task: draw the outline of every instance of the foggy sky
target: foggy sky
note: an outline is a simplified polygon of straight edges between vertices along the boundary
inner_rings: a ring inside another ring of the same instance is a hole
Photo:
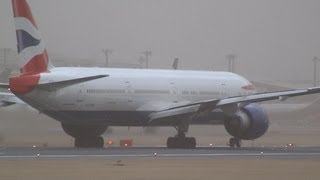
[[[29,0],[35,18],[46,43],[48,51],[68,56],[92,58],[94,62],[102,61],[101,49],[108,48],[115,50],[112,56],[113,61],[119,60],[131,63],[136,63],[142,51],[147,49],[153,52],[150,64],[152,68],[169,68],[175,56],[182,60],[180,65],[183,69],[220,70],[227,70],[227,63],[225,55],[229,53],[235,53],[238,57],[236,63],[236,72],[250,79],[301,80],[311,80],[313,67],[311,60],[313,56],[320,56],[320,0],[314,0],[89,0]],[[0,0],[0,48],[8,47],[15,49],[16,40],[12,14],[11,0]]]

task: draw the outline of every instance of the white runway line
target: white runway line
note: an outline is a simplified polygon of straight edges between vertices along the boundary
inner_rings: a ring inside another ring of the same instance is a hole
[[[157,157],[221,157],[225,156],[226,157],[230,156],[235,157],[237,156],[242,157],[250,156],[263,157],[270,157],[274,156],[278,157],[281,156],[286,157],[295,156],[299,157],[300,156],[320,156],[320,153],[262,153],[264,154],[258,153],[235,153],[231,154],[227,153],[226,154],[222,153],[224,154],[157,154],[156,158]],[[15,158],[101,158],[106,157],[104,158],[121,157],[155,157],[154,154],[126,154],[122,155],[116,154],[111,154],[107,155],[39,155],[41,156],[33,155],[27,155],[7,156],[0,156],[0,159]]]

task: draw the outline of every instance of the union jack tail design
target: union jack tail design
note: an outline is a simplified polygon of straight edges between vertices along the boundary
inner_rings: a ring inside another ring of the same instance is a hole
[[[17,41],[17,48],[21,63],[20,67],[20,72],[23,74],[36,74],[49,71],[53,66],[51,65],[44,42],[33,17],[29,6],[26,0],[12,0],[13,9],[15,22]]]

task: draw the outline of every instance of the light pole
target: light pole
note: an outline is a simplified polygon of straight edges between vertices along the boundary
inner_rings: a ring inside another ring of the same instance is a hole
[[[317,86],[317,65],[320,60],[317,56],[314,56],[312,60],[314,63],[314,72],[313,76],[314,74],[313,79],[313,86]]]
[[[106,57],[105,62],[106,63],[105,66],[108,67],[109,65],[109,55],[112,54],[113,50],[109,49],[105,49],[101,51],[105,54],[105,59]]]
[[[236,55],[234,54],[230,54],[226,55],[226,57],[228,61],[228,71],[231,72],[235,72],[235,63]]]
[[[141,53],[145,56],[146,69],[150,68],[149,67],[149,58],[152,54],[152,52],[148,50],[145,51]]]
[[[145,60],[141,55],[139,59],[138,60],[138,61],[140,65],[140,68],[143,69],[143,64],[145,61]]]
[[[5,48],[1,49],[3,52],[3,59],[4,60],[0,61],[1,66],[5,66],[6,65],[7,57],[9,50],[8,48]]]
[[[4,65],[6,65],[7,53],[7,48],[4,48]]]

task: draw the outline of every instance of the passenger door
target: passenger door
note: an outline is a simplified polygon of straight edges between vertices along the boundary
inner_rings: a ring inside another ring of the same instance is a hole
[[[170,87],[172,102],[174,103],[178,103],[178,91],[176,87],[176,84],[173,82],[170,83]]]
[[[125,84],[125,88],[127,100],[128,103],[132,103],[133,101],[133,92],[132,87],[130,81],[126,81]]]

